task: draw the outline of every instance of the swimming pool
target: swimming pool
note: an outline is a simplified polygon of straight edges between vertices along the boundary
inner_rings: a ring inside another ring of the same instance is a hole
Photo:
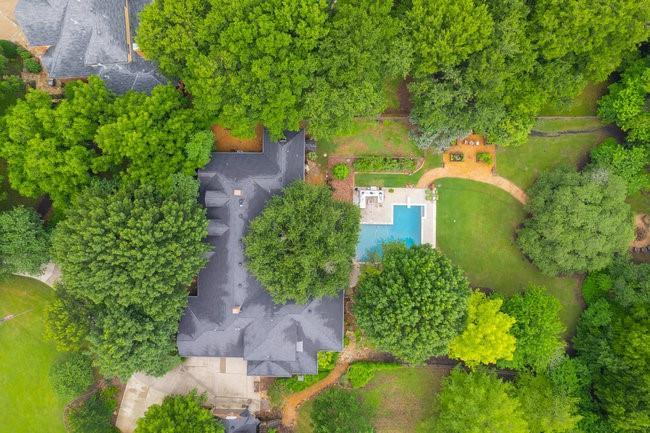
[[[383,243],[400,241],[409,246],[421,244],[421,220],[424,210],[423,206],[413,205],[409,207],[405,205],[393,205],[393,224],[361,224],[361,230],[356,252],[357,260],[362,262],[368,260],[368,255],[375,252],[381,255],[381,248]]]

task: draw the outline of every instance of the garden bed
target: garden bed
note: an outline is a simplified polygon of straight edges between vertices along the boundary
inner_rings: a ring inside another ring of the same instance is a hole
[[[407,174],[412,174],[418,167],[418,158],[413,158],[393,157],[372,155],[370,156],[362,156],[355,159],[353,166],[356,173],[384,173]]]

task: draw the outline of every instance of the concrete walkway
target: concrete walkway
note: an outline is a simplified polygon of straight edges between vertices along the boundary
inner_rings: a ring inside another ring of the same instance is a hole
[[[39,275],[22,274],[22,273],[16,274],[20,276],[36,279],[52,287],[60,280],[61,276],[61,272],[58,266],[55,263],[51,262],[46,264],[43,268],[42,273]]]
[[[441,167],[430,170],[422,175],[417,184],[417,188],[425,188],[437,180],[443,178],[461,178],[490,184],[499,188],[507,192],[522,204],[526,204],[528,199],[526,194],[522,189],[507,179],[491,173],[476,172],[462,173],[455,172],[446,167]]]
[[[8,40],[19,44],[23,46],[27,45],[24,35],[15,21],[14,14],[15,8],[19,0],[0,0],[0,39]]]

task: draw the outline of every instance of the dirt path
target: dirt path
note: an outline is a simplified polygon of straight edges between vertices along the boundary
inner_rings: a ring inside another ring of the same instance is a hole
[[[297,411],[300,405],[318,394],[325,389],[335,384],[339,379],[347,370],[349,366],[349,362],[345,361],[337,364],[335,368],[322,380],[305,389],[286,398],[282,411],[282,424],[288,427],[294,426],[297,420]]]
[[[524,205],[527,201],[527,195],[523,190],[509,180],[497,175],[478,172],[460,173],[454,172],[445,167],[431,169],[422,175],[417,184],[417,188],[425,188],[435,181],[441,178],[459,178],[472,180],[493,185],[507,192]]]

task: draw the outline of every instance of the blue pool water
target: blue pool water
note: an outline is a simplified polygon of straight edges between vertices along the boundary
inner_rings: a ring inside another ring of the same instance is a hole
[[[404,205],[393,206],[393,224],[378,225],[376,224],[362,224],[360,234],[359,242],[357,246],[356,255],[358,261],[366,261],[370,253],[377,253],[381,255],[381,248],[383,243],[399,241],[404,242],[407,246],[418,245],[421,243],[421,219],[423,210],[423,206],[411,206],[410,208]]]

